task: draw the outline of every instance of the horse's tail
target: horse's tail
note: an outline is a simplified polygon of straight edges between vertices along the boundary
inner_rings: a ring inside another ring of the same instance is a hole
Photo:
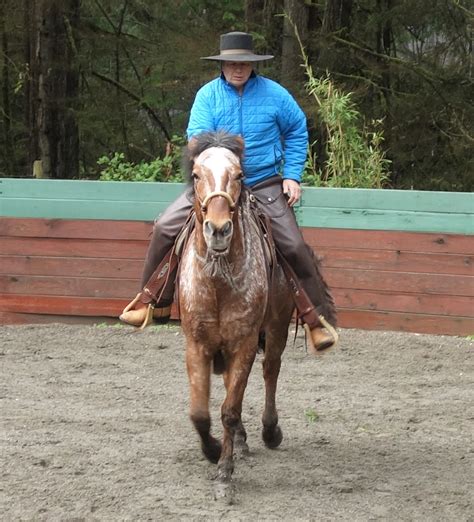
[[[309,245],[306,245],[311,254],[318,277],[316,278],[316,282],[320,290],[320,295],[324,296],[323,297],[323,301],[324,302],[320,303],[321,313],[330,324],[335,327],[337,324],[337,315],[335,303],[334,299],[325,280],[324,279],[321,272],[321,267],[319,259],[315,256],[314,252]]]

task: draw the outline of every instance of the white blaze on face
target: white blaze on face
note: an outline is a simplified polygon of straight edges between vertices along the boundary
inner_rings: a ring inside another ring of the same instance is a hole
[[[239,165],[239,161],[236,155],[227,149],[219,147],[211,147],[199,155],[196,161],[196,164],[209,170],[212,174],[215,185],[212,187],[208,186],[209,190],[219,191],[220,190],[225,191],[226,187],[227,177],[226,173],[228,169],[233,168]]]

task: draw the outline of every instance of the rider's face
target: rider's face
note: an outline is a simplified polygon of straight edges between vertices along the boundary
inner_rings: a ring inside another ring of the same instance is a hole
[[[226,80],[228,82],[240,91],[248,80],[252,72],[252,66],[251,62],[240,62],[224,61],[222,65],[222,71]]]

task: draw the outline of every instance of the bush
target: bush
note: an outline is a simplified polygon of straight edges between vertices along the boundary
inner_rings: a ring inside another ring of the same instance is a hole
[[[181,147],[184,143],[184,139],[180,137],[175,136],[169,146],[167,152],[163,158],[158,158],[150,162],[133,163],[125,160],[125,154],[121,152],[116,152],[111,156],[103,156],[96,162],[102,167],[100,178],[101,181],[128,181],[151,182],[179,182],[183,181],[183,173],[181,163]]]
[[[385,153],[382,149],[383,137],[382,131],[378,130],[381,120],[371,122],[372,130],[368,129],[366,125],[361,125],[361,116],[351,98],[351,93],[343,93],[336,88],[329,77],[318,79],[313,76],[310,66],[306,66],[308,78],[306,86],[308,91],[317,101],[317,112],[325,137],[325,142],[324,146],[326,159],[323,164],[322,168],[318,167],[315,155],[312,151],[314,144],[310,147],[308,159],[303,177],[303,181],[311,185],[333,187],[360,188],[382,188],[389,176],[388,167],[391,161],[385,158]]]

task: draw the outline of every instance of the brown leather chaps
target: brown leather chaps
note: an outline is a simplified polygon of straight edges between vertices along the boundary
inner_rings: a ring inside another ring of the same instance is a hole
[[[336,322],[334,304],[318,268],[318,264],[310,247],[305,243],[298,225],[292,208],[288,204],[282,189],[282,180],[280,176],[275,176],[250,187],[251,192],[255,197],[260,211],[266,214],[270,219],[273,238],[275,245],[291,267],[310,301],[315,307],[318,313],[324,315],[333,326]],[[188,216],[194,204],[192,187],[190,187],[161,214],[155,221],[154,227],[144,266],[142,281],[142,288],[144,287],[163,258],[172,247]],[[172,303],[174,291],[174,273],[162,293],[159,305],[164,307]]]

